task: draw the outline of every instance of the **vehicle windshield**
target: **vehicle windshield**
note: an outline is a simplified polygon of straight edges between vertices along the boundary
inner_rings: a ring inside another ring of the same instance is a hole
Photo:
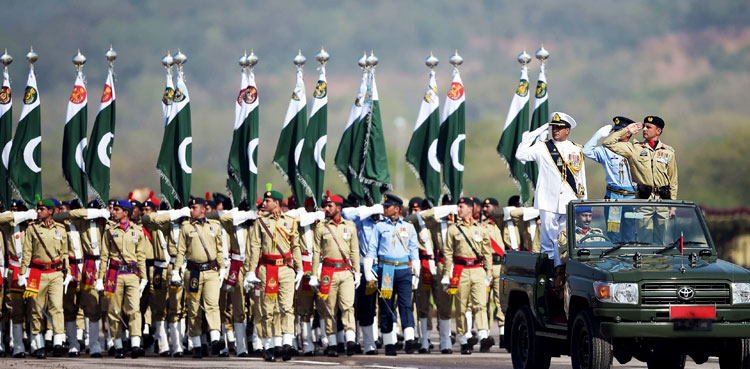
[[[698,213],[699,209],[693,205],[649,204],[628,205],[622,206],[582,204],[574,206],[575,236],[575,247],[580,248],[590,248],[599,247],[608,249],[617,246],[628,248],[660,249],[672,246],[679,253],[680,236],[684,248],[709,248],[706,235]],[[661,252],[669,252],[670,248]]]

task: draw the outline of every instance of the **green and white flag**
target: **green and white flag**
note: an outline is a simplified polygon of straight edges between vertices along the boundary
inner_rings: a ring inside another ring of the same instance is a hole
[[[9,155],[9,178],[14,190],[30,207],[35,205],[35,195],[42,195],[41,158],[41,116],[40,99],[34,72],[32,65],[30,70],[24,95],[22,110]]]
[[[325,158],[325,149],[327,141],[327,105],[328,101],[327,92],[327,83],[325,71],[325,66],[321,66],[319,78],[314,92],[310,116],[306,131],[298,166],[298,177],[306,191],[313,199],[316,208],[320,209],[322,205],[321,201],[324,190]]]
[[[293,195],[296,199],[298,204],[304,204],[305,196],[304,188],[301,183],[297,178],[297,167],[302,150],[307,122],[306,97],[302,69],[297,69],[296,82],[284,120],[274,156],[273,161],[274,165],[291,186]]]
[[[110,168],[115,129],[116,106],[115,101],[116,97],[113,79],[113,72],[111,67],[108,72],[107,79],[103,91],[99,108],[90,137],[89,145],[86,151],[85,161],[90,188],[93,194],[101,203],[105,204],[109,201],[110,181]]]
[[[462,193],[465,150],[465,96],[464,89],[458,68],[454,68],[451,87],[447,94],[446,104],[443,111],[442,121],[440,125],[437,151],[439,160],[443,166],[443,184],[446,192],[455,204]]]
[[[549,115],[549,109],[547,89],[545,68],[545,64],[541,64],[540,73],[538,79],[532,116],[529,131],[533,131],[540,127],[548,121]],[[538,176],[538,168],[535,161],[525,163],[526,167],[525,172],[534,189],[536,185]]]
[[[77,70],[76,79],[74,85],[68,104],[64,129],[62,153],[62,169],[63,175],[68,186],[76,198],[82,203],[86,203],[88,199],[87,192],[87,180],[84,156],[87,145],[87,139],[86,135],[87,125],[87,91],[83,79],[83,74],[81,70]]]
[[[235,120],[233,134],[233,139],[228,162],[228,173],[227,186],[236,205],[245,198],[253,210],[257,207],[254,198],[257,185],[257,155],[259,127],[259,111],[258,94],[253,71],[247,69],[242,71],[242,81],[235,111]]]
[[[165,130],[157,165],[161,181],[161,191],[170,205],[174,208],[177,201],[182,206],[186,206],[190,195],[192,164],[192,147],[190,101],[188,92],[182,71],[178,70],[176,90],[172,86],[171,73],[168,69],[167,80],[164,96],[162,100],[165,123]]]
[[[349,114],[335,157],[335,166],[340,176],[349,187],[350,193],[364,201],[364,188],[359,180],[359,163],[361,159],[362,140],[355,140],[359,135],[360,128],[361,124],[360,119],[367,89],[368,72],[364,71],[362,75],[361,83],[356,97]],[[353,155],[356,151],[357,155]]]
[[[424,190],[425,196],[433,205],[437,205],[441,194],[441,182],[440,178],[441,166],[437,156],[438,137],[440,122],[439,101],[435,73],[431,69],[427,88],[421,103],[418,115],[409,145],[406,152],[406,162],[420,181]]]
[[[359,173],[359,178],[365,189],[365,193],[374,203],[378,203],[381,199],[383,194],[392,188],[390,181],[390,177],[380,109],[378,93],[375,78],[375,72],[372,68],[370,71],[367,96],[360,119],[360,124],[365,130],[362,153],[363,160],[362,160]]]
[[[520,190],[522,203],[529,201],[530,193],[528,182],[525,176],[525,164],[515,158],[517,149],[522,139],[522,134],[527,130],[529,119],[528,71],[526,66],[522,67],[520,80],[511,102],[499,143],[497,147],[498,152],[505,162],[514,181]]]
[[[12,199],[12,188],[8,180],[9,176],[9,157],[12,144],[12,100],[8,69],[4,66],[3,73],[3,83],[0,89],[0,150],[2,162],[0,166],[0,201],[4,206],[7,211],[10,207],[10,203]]]

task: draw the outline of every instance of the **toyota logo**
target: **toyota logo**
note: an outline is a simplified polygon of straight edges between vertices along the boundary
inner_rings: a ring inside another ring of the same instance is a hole
[[[688,286],[684,286],[679,288],[677,292],[678,296],[678,298],[682,301],[688,301],[693,299],[694,298],[695,292],[693,288]]]

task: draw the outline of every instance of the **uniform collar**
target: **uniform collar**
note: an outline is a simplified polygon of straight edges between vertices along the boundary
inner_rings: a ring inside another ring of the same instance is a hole
[[[394,225],[400,223],[402,219],[400,218],[402,217],[398,217],[395,221],[390,218],[385,218],[387,223],[394,224]]]
[[[336,226],[337,226],[343,221],[343,217],[339,216],[337,221],[336,218],[332,218],[328,219],[328,223],[330,223]]]
[[[195,219],[191,222],[194,223],[198,223],[205,224],[207,220],[205,217],[201,218]]]
[[[128,230],[130,226],[130,222],[126,220],[125,222],[120,222],[119,221],[118,226],[125,231],[127,231]]]
[[[474,216],[467,218],[468,220],[461,218],[458,220],[463,224],[469,226],[473,225],[475,221],[473,217]]]

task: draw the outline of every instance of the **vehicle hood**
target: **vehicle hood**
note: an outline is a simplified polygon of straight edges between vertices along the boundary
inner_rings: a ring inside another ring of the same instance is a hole
[[[735,281],[750,281],[750,271],[731,263],[721,260],[707,260],[703,258],[698,258],[695,263],[691,264],[687,256],[663,255],[653,255],[643,254],[642,261],[638,266],[634,261],[632,255],[614,255],[587,261],[582,264],[601,271],[610,273],[613,281],[628,281],[632,282],[649,279],[715,279]],[[681,270],[684,265],[684,274]]]

